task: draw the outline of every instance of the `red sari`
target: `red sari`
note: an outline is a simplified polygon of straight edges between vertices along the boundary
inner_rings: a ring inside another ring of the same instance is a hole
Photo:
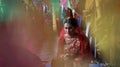
[[[92,59],[92,55],[90,47],[88,38],[85,36],[84,32],[82,32],[82,31],[79,27],[75,29],[77,30],[75,31],[77,34],[77,36],[73,38],[69,37],[65,32],[63,28],[60,34],[60,36],[58,42],[58,57],[61,57],[65,60],[70,60],[79,62],[83,61],[87,62],[85,61],[90,61]]]

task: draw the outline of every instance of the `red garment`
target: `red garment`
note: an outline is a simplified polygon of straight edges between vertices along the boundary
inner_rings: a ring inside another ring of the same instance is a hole
[[[65,48],[65,44],[68,44],[69,47],[68,48],[67,53],[68,51],[68,55],[69,54],[74,57],[72,57],[76,62],[76,58],[77,58],[81,59],[77,61],[84,60],[91,60],[92,59],[92,55],[90,47],[88,38],[85,36],[84,32],[82,32],[82,31],[79,27],[77,28],[76,29],[76,33],[78,34],[77,37],[73,38],[69,38],[69,36],[66,36],[66,34],[63,28],[62,31],[61,31],[58,43],[58,56],[59,56],[67,51],[64,49]],[[72,45],[69,44],[70,43],[72,42]]]

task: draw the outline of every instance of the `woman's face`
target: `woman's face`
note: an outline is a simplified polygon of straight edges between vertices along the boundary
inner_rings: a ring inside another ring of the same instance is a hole
[[[75,33],[75,28],[71,25],[69,23],[65,23],[64,25],[64,29],[66,33],[67,34],[71,36],[72,35]]]
[[[72,17],[71,13],[72,15],[72,13],[70,9],[67,9],[66,12],[66,17]]]

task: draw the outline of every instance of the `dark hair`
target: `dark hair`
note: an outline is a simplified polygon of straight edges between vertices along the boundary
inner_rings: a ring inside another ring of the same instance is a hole
[[[63,24],[68,23],[74,27],[74,28],[78,27],[77,20],[74,18],[66,18],[65,20],[64,18]]]

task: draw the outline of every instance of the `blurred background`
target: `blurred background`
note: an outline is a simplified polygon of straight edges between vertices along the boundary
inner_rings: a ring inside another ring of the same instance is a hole
[[[74,15],[75,12],[77,14],[76,19],[79,19],[78,20],[80,27],[89,39],[90,41],[90,45],[95,59],[95,63],[102,63],[107,67],[119,67],[120,65],[119,63],[120,59],[119,55],[120,48],[119,43],[120,45],[120,18],[120,1],[118,0],[0,0],[0,67],[17,67],[22,64],[20,63],[25,60],[30,61],[28,65],[24,65],[26,64],[26,62],[22,63],[23,67],[38,67],[42,66],[45,67],[52,67],[51,64],[52,60],[55,56],[56,54],[57,44],[57,39],[63,26],[63,18],[64,20],[66,14],[64,10],[66,7],[71,9]],[[32,62],[35,61],[37,62]]]

